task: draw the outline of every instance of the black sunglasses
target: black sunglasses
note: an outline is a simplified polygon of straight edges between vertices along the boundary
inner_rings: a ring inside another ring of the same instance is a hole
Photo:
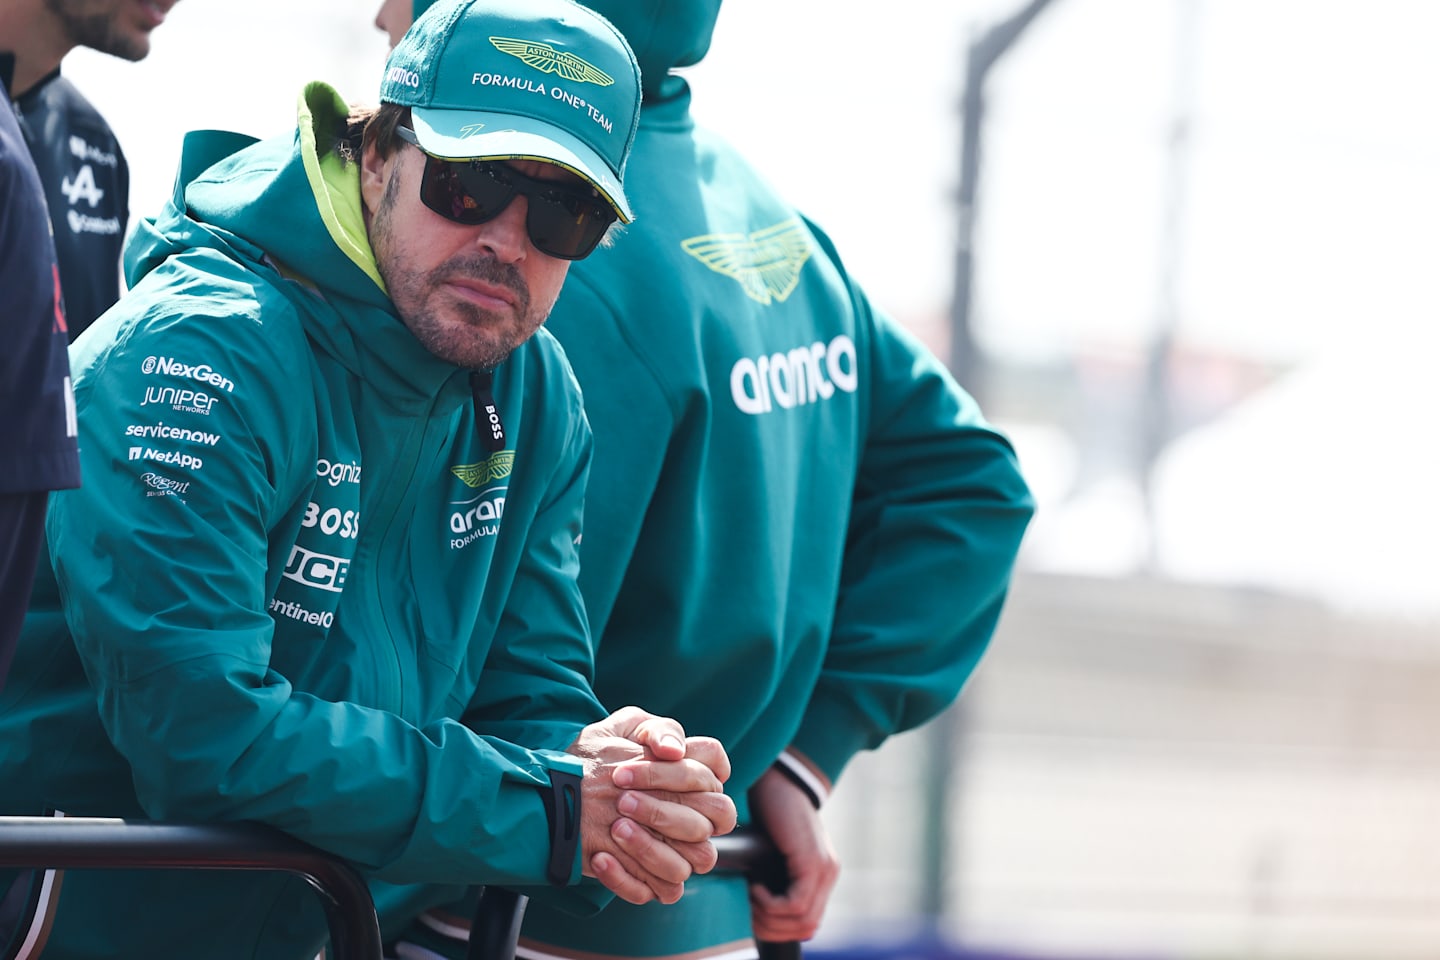
[[[579,260],[591,253],[617,217],[615,210],[592,189],[527,177],[501,161],[476,160],[444,160],[424,151],[411,128],[396,126],[398,137],[425,152],[426,160],[420,191],[422,202],[432,211],[453,222],[468,225],[482,224],[499,216],[519,194],[527,198],[526,228],[533,245],[542,252],[558,259]]]

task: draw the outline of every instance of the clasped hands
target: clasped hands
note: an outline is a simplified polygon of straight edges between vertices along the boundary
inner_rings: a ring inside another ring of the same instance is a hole
[[[684,892],[684,881],[694,873],[706,873],[714,867],[718,857],[711,839],[735,829],[737,813],[733,801],[722,792],[730,773],[729,759],[719,741],[708,737],[686,737],[678,721],[653,715],[637,707],[626,707],[583,729],[567,751],[585,761],[581,806],[582,874],[597,879],[623,900],[640,905],[655,899],[667,904],[677,901]]]

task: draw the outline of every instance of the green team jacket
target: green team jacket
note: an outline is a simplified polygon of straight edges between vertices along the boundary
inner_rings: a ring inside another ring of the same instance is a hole
[[[379,280],[360,217],[357,173],[325,148],[343,128],[346,104],[321,84],[306,89],[297,134],[245,147],[212,167],[217,135],[191,136],[174,202],[127,246],[131,292],[75,345],[73,357],[84,487],[52,498],[48,522],[49,555],[0,706],[0,809],[8,813],[266,822],[343,857],[374,878],[396,882],[544,884],[549,833],[540,791],[555,768],[579,773],[579,762],[559,752],[602,711],[590,688],[591,652],[576,576],[581,504],[591,442],[570,368],[551,337],[541,331],[497,371],[493,387],[509,448],[492,456],[480,442],[468,372],[429,355],[395,315]],[[303,882],[265,874],[70,872],[64,879],[45,957],[313,957],[325,936],[318,900]]]
[[[596,641],[596,690],[607,707],[635,702],[724,742],[735,770],[728,786],[746,818],[744,791],[774,762],[786,763],[822,796],[855,754],[934,716],[953,700],[987,648],[1033,504],[1010,447],[931,353],[866,299],[823,232],[780,198],[736,151],[692,122],[688,87],[666,70],[704,55],[718,4],[696,0],[588,0],[632,41],[646,79],[645,106],[624,181],[637,215],[615,244],[574,265],[548,324],[573,362],[596,439],[579,579]],[[524,928],[528,956],[556,947],[636,957],[730,950],[749,935],[749,910],[743,883],[712,875],[691,880],[679,905],[637,907],[617,901],[584,922],[531,903]],[[856,189],[879,188],[856,154]]]

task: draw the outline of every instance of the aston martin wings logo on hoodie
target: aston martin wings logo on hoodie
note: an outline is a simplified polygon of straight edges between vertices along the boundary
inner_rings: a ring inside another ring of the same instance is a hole
[[[715,234],[693,237],[681,242],[682,249],[714,271],[730,277],[740,283],[748,296],[764,305],[787,299],[798,283],[801,269],[812,253],[811,241],[802,223],[794,219],[748,234]]]
[[[614,79],[583,59],[571,53],[558,51],[547,43],[499,37],[489,37],[490,41],[499,51],[515,56],[528,65],[544,73],[555,73],[567,80],[593,83],[608,87],[614,83]]]
[[[514,450],[504,450],[496,453],[490,457],[477,463],[452,466],[450,471],[469,487],[477,488],[490,481],[507,477],[512,471],[515,454]]]

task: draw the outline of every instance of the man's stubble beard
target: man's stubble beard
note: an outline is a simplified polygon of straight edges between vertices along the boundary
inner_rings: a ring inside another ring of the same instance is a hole
[[[391,225],[391,215],[398,198],[399,177],[397,169],[388,181],[378,209],[371,219],[370,238],[378,270],[387,287],[391,300],[405,325],[430,353],[460,367],[491,371],[501,363],[543,323],[549,310],[537,318],[531,315],[531,295],[517,268],[477,253],[459,254],[427,273],[401,267]],[[444,297],[444,304],[437,303],[442,282],[454,276],[464,276],[507,287],[517,296],[513,314],[523,320],[519,332],[515,332],[512,314],[489,311],[455,297]],[[451,314],[450,322],[438,314],[442,310]]]
[[[131,62],[136,62],[145,58],[151,50],[147,33],[138,38],[116,28],[113,3],[98,11],[93,0],[45,0],[45,7],[63,23],[70,40],[77,46],[84,47]]]

